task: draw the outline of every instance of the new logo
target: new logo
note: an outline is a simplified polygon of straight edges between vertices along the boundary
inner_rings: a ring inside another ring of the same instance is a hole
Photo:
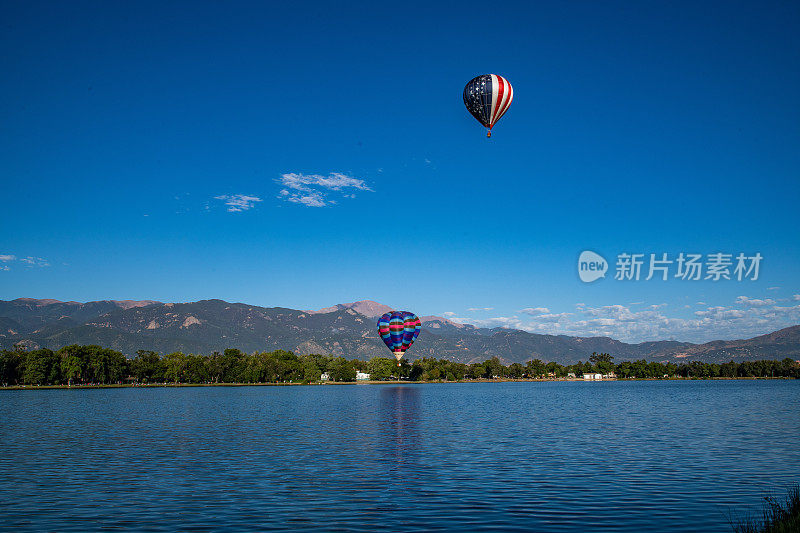
[[[608,269],[608,263],[603,257],[596,253],[591,251],[584,251],[579,255],[578,266],[578,273],[581,281],[588,283],[592,282],[600,278],[605,277],[605,274]]]

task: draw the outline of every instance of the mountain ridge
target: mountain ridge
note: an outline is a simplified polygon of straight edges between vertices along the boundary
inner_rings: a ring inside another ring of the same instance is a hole
[[[151,300],[106,300],[90,302],[65,302],[49,299],[19,298],[0,302],[0,348],[10,348],[17,344],[30,348],[41,347],[56,349],[69,344],[98,344],[116,349],[130,355],[141,349],[167,353],[175,351],[209,353],[235,347],[248,352],[263,350],[288,349],[300,353],[323,353],[361,359],[389,355],[375,329],[375,318],[392,307],[370,300],[362,300],[313,311],[276,307],[264,307],[215,299],[181,303],[167,303]],[[423,332],[407,355],[412,360],[421,357],[434,357],[469,363],[497,357],[506,364],[538,359],[566,364],[588,359],[592,352],[608,352],[618,360],[688,361],[724,362],[731,360],[800,358],[800,324],[752,338],[696,344],[669,340],[626,343],[607,337],[577,337],[562,335],[543,335],[507,328],[482,328],[453,322],[443,317],[429,315],[421,317]]]

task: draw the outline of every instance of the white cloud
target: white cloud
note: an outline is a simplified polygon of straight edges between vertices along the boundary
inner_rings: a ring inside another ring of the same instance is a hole
[[[562,312],[564,313],[544,314],[536,316],[535,320],[538,322],[558,322],[567,318],[568,317],[574,315],[571,313]]]
[[[263,201],[259,197],[240,194],[236,194],[234,195],[222,195],[214,197],[215,199],[223,201],[226,206],[228,212],[243,212],[255,207],[255,203]]]
[[[323,207],[336,204],[336,200],[327,198],[331,192],[342,193],[338,196],[346,198],[356,198],[352,189],[363,191],[372,191],[365,181],[342,173],[334,172],[326,176],[315,174],[308,175],[300,173],[292,173],[282,174],[281,178],[277,180],[283,187],[280,191],[278,197],[287,201],[311,207]]]
[[[483,311],[490,311],[494,309],[493,307],[486,307],[480,308],[475,307],[471,308],[468,308],[467,310],[472,312]]]
[[[774,286],[773,287],[769,287],[765,290],[771,291],[778,290],[781,288],[778,286]]]
[[[50,265],[49,260],[40,257],[30,256],[22,257],[18,258],[14,255],[10,254],[2,254],[0,257],[0,262],[9,262],[18,261],[28,267],[49,267]],[[0,265],[0,270],[5,271],[11,270],[8,265]]]
[[[736,298],[736,303],[743,305],[754,307],[762,307],[766,306],[775,305],[775,301],[771,299],[752,299],[746,296],[740,296]]]
[[[746,316],[746,311],[737,309],[732,309],[721,306],[717,306],[711,307],[704,311],[696,311],[694,314],[699,317],[708,317],[708,318],[725,320],[733,318],[742,318]]]
[[[530,315],[534,316],[538,315],[549,314],[550,310],[545,307],[538,307],[534,308],[526,308],[519,311],[519,312]]]
[[[447,312],[442,313],[442,314],[443,317],[448,318],[455,317],[457,313],[449,311]]]
[[[485,319],[479,319],[475,320],[471,319],[453,319],[454,321],[461,322],[466,322],[478,327],[491,328],[500,327],[504,328],[523,329],[523,323],[518,317],[513,316],[511,317],[496,317]]]
[[[49,267],[50,265],[49,261],[43,258],[30,256],[29,256],[18,259],[23,263],[30,267]]]
[[[793,300],[796,301],[800,301],[800,294],[797,294],[793,295]]]
[[[634,310],[624,305],[613,305],[594,307],[583,304],[576,304],[576,313],[525,313],[531,315],[522,321],[514,317],[498,317],[493,319],[465,322],[486,327],[505,326],[540,334],[583,336],[604,336],[627,342],[640,342],[669,339],[693,342],[706,342],[719,339],[736,339],[753,337],[800,323],[800,305],[782,307],[768,301],[738,298],[732,306],[712,306],[695,312],[687,317],[667,314],[664,304],[652,305]],[[795,301],[800,301],[800,295],[796,295]]]
[[[351,187],[361,190],[372,190],[360,179],[351,177],[341,173],[332,173],[328,176],[314,175],[306,175],[298,173],[291,173],[287,174],[283,174],[280,181],[286,187],[291,189],[308,191],[311,187],[318,186],[325,189],[338,191],[344,188]]]
[[[299,203],[308,207],[323,207],[327,205],[324,196],[318,192],[314,192],[309,194],[303,195],[293,195],[288,198],[288,201],[295,203]],[[289,192],[287,191],[281,191],[284,192]]]

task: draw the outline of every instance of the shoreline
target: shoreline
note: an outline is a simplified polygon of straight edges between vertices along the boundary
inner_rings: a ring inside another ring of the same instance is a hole
[[[571,382],[584,382],[589,383],[627,381],[633,382],[638,381],[743,381],[766,380],[791,380],[796,378],[786,377],[762,377],[731,377],[687,378],[681,377],[659,378],[610,378],[599,380],[586,380],[579,378],[533,379],[524,378],[516,379],[507,378],[499,379],[477,379],[449,381],[445,380],[421,380],[417,381],[399,380],[376,381],[372,380],[353,381],[345,382],[323,381],[305,383],[299,382],[276,383],[272,382],[258,383],[192,383],[110,384],[49,385],[22,385],[0,386],[0,390],[76,390],[130,388],[170,388],[201,387],[296,386],[385,385],[410,384],[443,384],[494,383],[528,382],[534,383]]]

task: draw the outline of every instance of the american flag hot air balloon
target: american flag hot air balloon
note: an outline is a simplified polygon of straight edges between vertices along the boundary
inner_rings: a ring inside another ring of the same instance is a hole
[[[491,137],[491,130],[495,123],[505,114],[513,99],[513,89],[510,83],[501,76],[493,74],[485,74],[476,77],[469,81],[464,88],[463,97],[464,103],[468,111],[483,125],[488,128],[487,137]]]

